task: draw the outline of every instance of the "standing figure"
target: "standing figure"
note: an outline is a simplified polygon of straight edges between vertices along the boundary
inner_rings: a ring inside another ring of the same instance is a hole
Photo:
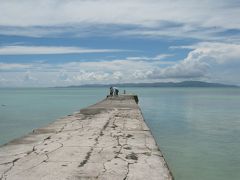
[[[116,88],[114,88],[114,95],[117,96],[118,96],[119,90]]]
[[[113,90],[114,92],[112,85],[110,88],[110,96],[113,96]]]

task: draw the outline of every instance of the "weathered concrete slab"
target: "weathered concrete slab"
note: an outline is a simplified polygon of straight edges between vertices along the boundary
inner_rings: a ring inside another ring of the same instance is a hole
[[[0,147],[0,180],[34,180],[38,179],[45,180],[55,179],[60,180],[71,179],[95,179],[118,180],[132,179],[130,180],[147,179],[169,180],[173,179],[164,159],[143,119],[141,112],[136,102],[138,101],[137,96],[125,95],[126,96],[112,97],[108,98],[75,114],[60,119],[44,128],[40,128],[25,136]]]

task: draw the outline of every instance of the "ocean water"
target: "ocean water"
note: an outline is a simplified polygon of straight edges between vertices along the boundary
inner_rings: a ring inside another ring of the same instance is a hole
[[[36,128],[44,126],[60,117],[62,117],[72,113],[80,110],[80,109],[95,103],[98,101],[103,99],[108,91],[107,89],[101,88],[96,89],[92,88],[83,88],[79,89],[75,88],[15,88],[17,89],[9,88],[0,89],[0,144],[3,144],[7,142],[12,139],[22,136]]]
[[[224,180],[228,179],[235,180],[240,180],[240,88],[124,88],[129,92],[138,94],[140,100],[139,104],[141,108],[146,122],[150,128],[176,180]],[[104,88],[29,88],[27,89],[0,89],[0,144],[3,144],[12,139],[23,135],[35,128],[43,126],[55,120],[56,118],[64,116],[96,102],[104,98],[109,90]]]

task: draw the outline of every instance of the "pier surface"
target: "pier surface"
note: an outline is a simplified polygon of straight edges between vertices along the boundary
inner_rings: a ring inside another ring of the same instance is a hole
[[[0,180],[6,180],[76,180],[81,179],[132,180],[148,179],[165,180],[171,180],[173,179],[164,159],[149,129],[145,123],[140,110],[136,102],[138,101],[137,96],[129,95],[123,95],[116,97],[111,97],[104,100],[81,111],[60,119],[50,124],[46,127],[37,129],[31,133],[21,138],[12,141],[7,144],[0,147]]]

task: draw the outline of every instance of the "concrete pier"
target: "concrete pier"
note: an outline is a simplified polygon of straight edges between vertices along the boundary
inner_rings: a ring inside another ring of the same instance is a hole
[[[119,180],[147,180],[171,180],[173,179],[164,159],[149,129],[145,123],[140,110],[136,102],[138,102],[137,96],[129,95],[123,95],[116,97],[111,97],[78,112],[63,118],[59,119],[46,127],[37,129],[24,137],[12,141],[7,144],[0,147],[0,180],[71,180],[86,179]]]

